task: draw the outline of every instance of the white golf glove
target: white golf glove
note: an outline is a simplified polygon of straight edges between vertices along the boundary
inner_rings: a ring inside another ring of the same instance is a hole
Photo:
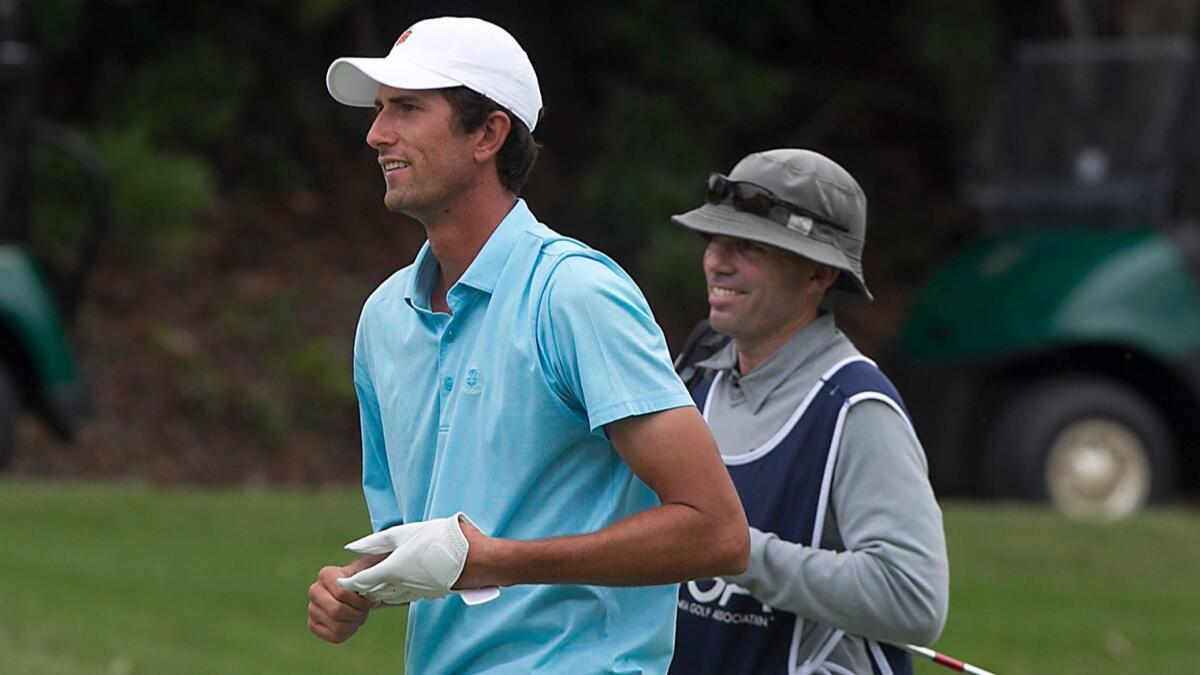
[[[470,548],[459,524],[459,517],[466,518],[465,514],[459,513],[451,517],[398,525],[369,535],[346,545],[345,549],[362,554],[381,554],[390,552],[389,556],[377,564],[350,577],[336,580],[341,587],[388,604],[405,604],[417,599],[431,600],[444,597],[453,592],[451,588],[461,575]],[[500,595],[497,587],[461,591],[464,600],[469,606],[489,601]]]

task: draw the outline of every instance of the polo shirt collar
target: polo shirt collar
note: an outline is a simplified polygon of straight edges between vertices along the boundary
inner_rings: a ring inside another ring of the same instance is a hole
[[[404,293],[404,302],[414,309],[425,312],[431,312],[431,296],[440,267],[437,260],[432,254],[430,245],[427,240],[419,251],[412,265],[413,272],[410,276],[407,287]]]
[[[462,285],[491,294],[520,235],[536,222],[524,200],[518,198],[513,207],[497,227],[459,280],[457,285]]]
[[[769,396],[777,389],[797,370],[803,367],[827,347],[838,336],[832,313],[827,312],[820,315],[800,330],[750,374],[743,376],[738,371],[736,345],[732,340],[718,352],[697,364],[701,367],[725,372],[730,384],[739,388],[754,412],[758,412]]]
[[[488,293],[493,292],[500,275],[521,233],[529,229],[536,221],[524,200],[518,198],[514,206],[493,232],[455,286],[464,286]],[[431,251],[430,244],[426,240],[414,260],[413,269],[404,297],[407,304],[415,309],[430,312],[430,299],[439,271],[439,263]],[[447,296],[455,294],[453,287]]]

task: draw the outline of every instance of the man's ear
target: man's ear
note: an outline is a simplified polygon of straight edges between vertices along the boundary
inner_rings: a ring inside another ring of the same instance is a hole
[[[482,163],[486,162],[496,155],[504,144],[511,129],[512,120],[508,115],[500,111],[492,111],[488,116],[481,128],[482,133],[474,149],[474,157],[477,162]]]
[[[814,266],[810,279],[810,281],[816,285],[816,289],[823,292],[829,289],[836,281],[840,273],[838,269],[827,265],[818,264]]]

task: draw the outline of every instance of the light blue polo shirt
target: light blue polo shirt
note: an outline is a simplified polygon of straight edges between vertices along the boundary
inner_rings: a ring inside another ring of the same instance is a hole
[[[593,532],[660,503],[655,494],[628,469],[608,441],[601,427],[618,419],[694,404],[673,370],[662,334],[636,284],[609,258],[538,223],[520,199],[446,297],[452,315],[431,312],[430,295],[439,269],[427,243],[412,264],[389,278],[366,300],[355,340],[354,371],[362,422],[365,494],[373,529],[465,512],[485,532],[503,538],[526,540]],[[676,585],[630,588],[567,585],[524,585],[504,589],[498,601],[469,608],[457,597],[413,603],[409,611],[406,663],[408,673],[665,673],[673,651]]]

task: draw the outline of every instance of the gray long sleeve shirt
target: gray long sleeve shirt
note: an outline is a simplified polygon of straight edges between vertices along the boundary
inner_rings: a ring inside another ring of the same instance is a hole
[[[868,399],[855,404],[848,411],[835,465],[820,549],[782,540],[772,534],[751,528],[751,563],[746,573],[729,579],[768,605],[797,614],[804,624],[797,665],[816,654],[837,628],[847,632],[815,673],[872,672],[863,636],[887,642],[929,644],[936,640],[944,624],[948,608],[948,565],[941,514],[929,483],[924,452],[906,418],[882,401]],[[860,355],[857,349],[834,325],[832,314],[824,314],[801,330],[757,369],[744,377],[738,372],[736,351],[732,343],[698,365],[725,373],[710,392],[707,419],[723,455],[739,455],[761,446],[781,428],[825,372],[844,359]]]

